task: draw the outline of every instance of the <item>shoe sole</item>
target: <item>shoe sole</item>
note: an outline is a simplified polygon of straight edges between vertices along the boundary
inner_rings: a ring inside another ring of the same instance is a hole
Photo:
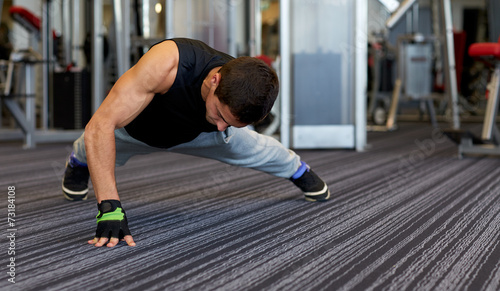
[[[68,189],[63,186],[62,185],[63,194],[66,199],[70,201],[80,201],[85,200],[87,199],[88,189],[87,189],[80,191],[73,191]]]
[[[327,185],[325,184],[324,188],[320,191],[312,193],[309,193],[305,194],[305,200],[311,202],[323,202],[329,200],[330,196],[330,190],[329,190]],[[326,194],[326,197],[320,197],[325,195]],[[328,192],[325,193],[325,190],[326,191]]]
[[[70,201],[82,201],[87,200],[87,194],[81,195],[74,195],[68,194],[63,192],[65,198]]]

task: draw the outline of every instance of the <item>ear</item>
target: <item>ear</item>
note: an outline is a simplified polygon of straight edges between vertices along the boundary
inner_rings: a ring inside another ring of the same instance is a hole
[[[219,73],[215,73],[211,79],[212,86],[218,87],[217,86],[219,85],[221,78],[221,74]]]

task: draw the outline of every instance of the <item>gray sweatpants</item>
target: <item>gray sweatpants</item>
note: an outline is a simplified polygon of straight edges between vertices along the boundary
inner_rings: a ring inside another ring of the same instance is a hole
[[[287,149],[279,142],[273,138],[253,131],[246,128],[241,128],[229,127],[223,132],[216,132],[202,133],[192,141],[175,146],[167,149],[152,147],[131,137],[124,128],[115,130],[116,154],[116,166],[124,165],[132,156],[152,153],[155,152],[172,152],[214,159],[231,165],[250,168],[265,172],[278,177],[289,178],[296,172],[300,165],[300,158],[294,151]],[[73,143],[73,149],[75,156],[80,162],[87,163],[84,141],[84,133]]]

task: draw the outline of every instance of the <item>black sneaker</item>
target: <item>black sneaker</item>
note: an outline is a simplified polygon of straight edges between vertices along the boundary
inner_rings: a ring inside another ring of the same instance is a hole
[[[66,199],[72,201],[86,200],[88,192],[89,171],[87,166],[75,165],[68,161],[66,164],[66,168],[64,176],[62,183],[62,187],[63,193]]]
[[[302,176],[296,179],[290,178],[291,181],[304,192],[305,200],[313,202],[322,202],[327,201],[330,197],[330,192],[325,182],[318,176],[307,166],[307,170],[302,174]]]

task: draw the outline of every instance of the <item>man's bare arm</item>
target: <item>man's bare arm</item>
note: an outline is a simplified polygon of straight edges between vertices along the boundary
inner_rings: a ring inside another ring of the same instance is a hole
[[[155,94],[167,92],[175,80],[179,55],[176,44],[172,41],[166,41],[155,46],[142,57],[137,64],[120,77],[85,128],[85,147],[90,174],[98,204],[103,200],[120,200],[117,189],[115,177],[115,166],[116,154],[114,130],[125,126],[138,116],[151,101]],[[109,238],[102,237],[89,241],[96,246],[103,246]],[[135,245],[131,235],[124,238],[129,245]],[[108,246],[112,247],[118,243],[118,238],[112,238]]]

